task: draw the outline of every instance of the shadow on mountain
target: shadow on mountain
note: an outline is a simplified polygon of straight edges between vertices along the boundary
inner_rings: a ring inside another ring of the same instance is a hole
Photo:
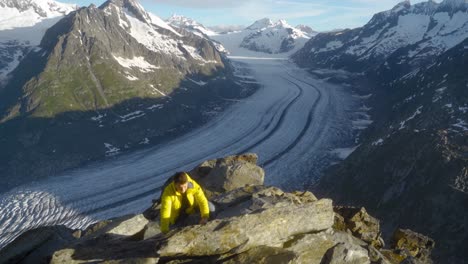
[[[64,170],[81,166],[87,163],[115,155],[126,151],[138,149],[159,144],[175,138],[200,126],[231,104],[232,100],[247,97],[253,93],[257,86],[240,86],[228,78],[217,78],[207,83],[197,80],[195,75],[182,81],[177,89],[167,96],[158,98],[135,98],[124,101],[109,108],[89,111],[74,111],[61,113],[53,118],[41,118],[30,116],[22,116],[0,124],[0,172],[3,182],[0,192],[8,190],[15,186],[56,174]]]

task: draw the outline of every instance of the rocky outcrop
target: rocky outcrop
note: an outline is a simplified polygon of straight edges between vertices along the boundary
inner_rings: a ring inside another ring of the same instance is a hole
[[[320,183],[312,189],[316,194],[331,197],[336,203],[364,206],[377,217],[386,220],[382,223],[383,237],[390,238],[394,229],[402,225],[413,230],[430,235],[440,244],[445,246],[435,248],[433,255],[439,263],[462,263],[468,258],[468,253],[463,247],[468,239],[468,231],[466,227],[468,200],[468,176],[467,142],[468,129],[467,108],[468,96],[466,68],[468,61],[468,38],[466,40],[437,58],[435,63],[419,69],[404,77],[382,85],[373,91],[371,104],[374,123],[365,131],[359,146],[349,157],[320,179]]]
[[[241,187],[217,193],[213,192],[210,200],[217,205],[217,212],[206,225],[189,225],[175,228],[165,235],[159,232],[158,218],[155,203],[148,211],[153,211],[155,219],[146,219],[143,215],[129,216],[98,222],[79,232],[68,231],[70,239],[42,254],[44,260],[50,259],[50,263],[208,263],[314,263],[318,264],[337,263],[400,263],[405,260],[430,262],[429,255],[434,245],[431,239],[407,230],[400,230],[395,233],[394,248],[382,249],[383,243],[375,243],[380,241],[379,221],[368,214],[364,208],[333,207],[331,199],[318,199],[309,191],[283,192],[280,188],[245,184]],[[249,154],[204,162],[192,171],[205,175],[203,181],[215,189],[225,186],[217,177],[221,175],[213,173],[217,165],[230,166],[238,163],[255,165],[257,155]],[[5,260],[13,262],[23,261],[25,256],[37,254],[35,250],[43,247],[49,243],[45,240],[38,241],[32,248],[23,237],[14,242],[16,251],[2,251]],[[254,167],[248,174],[256,182],[258,169]],[[221,174],[223,179],[235,174]],[[341,225],[335,222],[341,219]],[[26,249],[19,253],[20,248]]]
[[[255,164],[259,157],[255,154],[251,153],[237,156],[230,156],[219,159],[205,161],[190,172],[196,180],[200,182],[209,193],[219,193],[229,191],[249,185],[263,185],[265,173],[263,169]]]

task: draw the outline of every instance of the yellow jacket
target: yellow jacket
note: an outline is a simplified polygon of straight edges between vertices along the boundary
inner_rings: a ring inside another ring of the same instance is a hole
[[[163,194],[161,198],[160,223],[161,232],[165,233],[169,231],[169,225],[173,225],[179,216],[183,198],[182,194],[177,191],[173,181],[163,190]],[[195,211],[195,206],[198,205],[200,212],[202,218],[209,218],[209,207],[207,198],[206,198],[202,189],[199,184],[189,177],[188,178],[189,185],[186,193],[188,202],[189,202],[188,208],[185,210],[187,214],[191,214]]]

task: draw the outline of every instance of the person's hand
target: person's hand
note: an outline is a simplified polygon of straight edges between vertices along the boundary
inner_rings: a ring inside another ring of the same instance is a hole
[[[204,225],[208,222],[208,218],[201,218],[199,223],[200,225]]]

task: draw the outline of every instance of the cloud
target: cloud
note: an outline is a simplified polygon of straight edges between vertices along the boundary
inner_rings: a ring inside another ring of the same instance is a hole
[[[234,1],[230,0],[151,0],[147,2],[152,2],[157,4],[161,4],[174,5],[183,7],[194,8],[204,9],[208,8],[212,9],[223,8],[231,8],[238,7],[246,3],[250,1],[246,0],[238,0]]]

